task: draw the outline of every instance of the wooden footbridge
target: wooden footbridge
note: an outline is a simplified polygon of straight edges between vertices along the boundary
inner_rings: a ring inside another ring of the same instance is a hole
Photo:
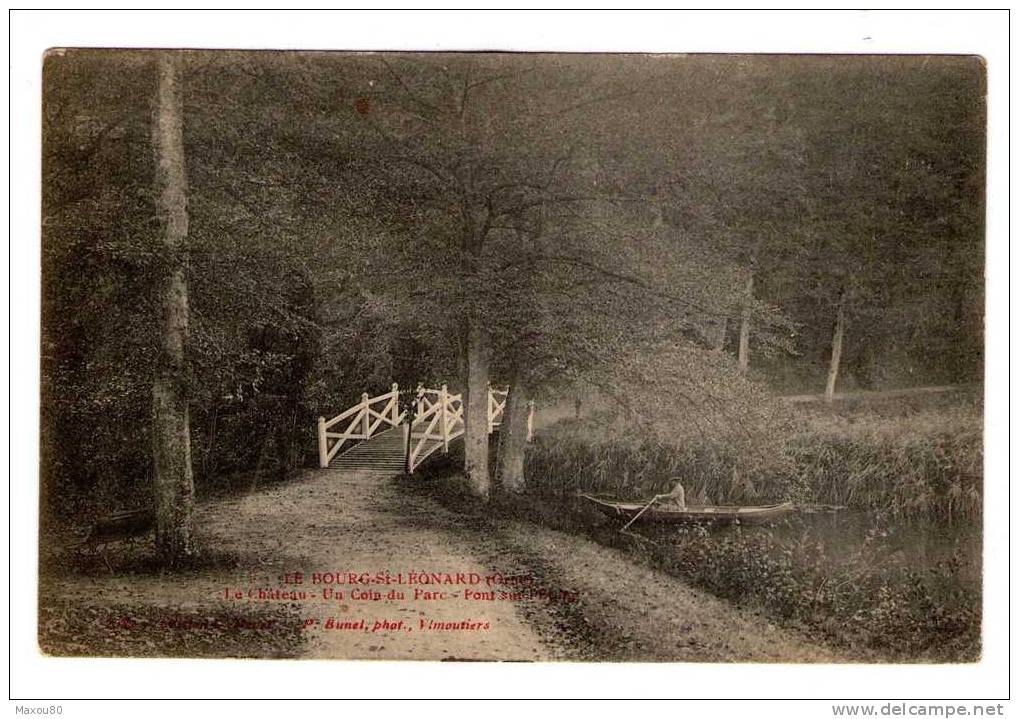
[[[318,421],[318,443],[320,467],[379,471],[388,473],[411,472],[438,450],[448,452],[451,443],[463,436],[465,410],[461,394],[451,394],[444,384],[437,390],[419,386],[411,392],[401,391],[395,382],[389,392],[371,398],[365,392],[358,403],[330,419],[321,416]],[[508,391],[488,388],[487,423],[489,434],[501,424]],[[529,403],[528,440],[532,437],[534,404]]]

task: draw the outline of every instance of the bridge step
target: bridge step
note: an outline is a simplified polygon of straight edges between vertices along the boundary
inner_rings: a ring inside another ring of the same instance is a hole
[[[391,475],[403,473],[405,466],[405,440],[402,427],[380,433],[368,440],[352,447],[335,458],[330,464],[330,468],[353,471],[368,471]]]
[[[348,463],[333,465],[332,468],[337,469],[369,469],[391,471],[399,473],[403,471],[405,465],[401,462],[399,463],[389,463],[385,464],[375,463]]]
[[[388,460],[397,461],[402,461],[405,455],[402,453],[376,454],[360,453],[348,456],[340,459],[339,462],[357,460],[365,460],[384,461]]]
[[[405,466],[406,438],[403,433],[403,428],[395,428],[381,433],[348,449],[332,460],[329,466],[333,469],[356,471],[369,471],[393,475],[403,473]],[[437,440],[429,440],[422,448],[422,455],[430,453],[441,448],[442,442]],[[415,443],[420,441],[415,437]]]
[[[341,461],[333,462],[333,466],[340,466],[346,464],[397,464],[402,466],[404,459],[402,455],[382,458],[354,457],[345,459]]]

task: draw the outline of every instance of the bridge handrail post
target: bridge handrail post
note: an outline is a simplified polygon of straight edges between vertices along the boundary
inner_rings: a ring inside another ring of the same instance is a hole
[[[411,421],[407,421],[402,424],[403,430],[404,464],[405,474],[409,475],[413,473],[411,443]]]
[[[362,394],[361,403],[363,405],[362,432],[363,438],[367,440],[369,438],[370,426],[369,401],[369,396],[366,392]]]
[[[441,422],[441,429],[443,444],[443,451],[448,454],[449,446],[448,411],[448,389],[446,384],[442,384],[440,390]]]
[[[326,433],[326,422],[325,418],[320,416],[318,419],[318,443],[320,468],[328,468],[328,445]]]
[[[398,424],[400,411],[399,404],[399,390],[398,383],[394,382],[391,386],[391,391],[393,396],[392,403],[391,421],[394,426]]]

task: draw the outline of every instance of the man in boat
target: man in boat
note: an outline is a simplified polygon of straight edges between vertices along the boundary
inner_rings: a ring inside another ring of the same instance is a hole
[[[678,481],[670,492],[656,496],[658,506],[663,508],[686,509],[685,495],[685,491],[681,483]]]

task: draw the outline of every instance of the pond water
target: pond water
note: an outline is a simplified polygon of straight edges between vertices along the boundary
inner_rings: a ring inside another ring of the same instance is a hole
[[[979,654],[982,532],[978,521],[952,523],[904,520],[889,513],[848,510],[832,512],[795,512],[768,525],[635,525],[628,536],[619,532],[625,520],[604,515],[577,499],[565,506],[551,502],[533,508],[529,518],[562,530],[580,532],[602,544],[633,552],[656,566],[730,600],[759,607],[838,644],[872,649],[883,659],[970,661]],[[739,536],[746,541],[727,542]]]
[[[710,535],[720,539],[739,531],[749,538],[765,533],[782,546],[801,546],[822,545],[825,557],[832,563],[865,563],[876,573],[900,573],[904,569],[935,570],[952,558],[961,561],[953,575],[954,581],[979,585],[982,571],[982,528],[979,518],[968,521],[958,520],[952,523],[903,519],[886,512],[844,509],[830,512],[810,512],[798,511],[772,523],[757,525],[708,525]],[[620,542],[619,529],[623,522],[593,512],[587,502],[574,498],[565,505],[553,502],[535,508],[537,516],[531,518],[556,528],[571,529],[587,527],[586,531],[603,543],[613,545]],[[631,528],[639,535],[666,545],[682,534],[684,525],[661,525],[642,523]]]
[[[963,559],[958,576],[962,580],[979,582],[981,576],[982,534],[979,521],[946,523],[930,521],[907,521],[884,513],[844,510],[830,513],[798,513],[775,524],[771,529],[775,538],[782,542],[817,541],[823,543],[826,554],[835,561],[851,561],[862,556],[882,563],[889,569],[932,569],[955,557]],[[747,528],[750,532],[759,530]]]
[[[955,576],[959,582],[980,583],[982,568],[982,533],[979,521],[947,523],[924,521],[908,521],[885,513],[856,510],[841,510],[832,512],[797,512],[770,524],[736,526],[730,525],[710,527],[711,534],[720,538],[739,531],[749,537],[765,532],[780,545],[789,546],[821,545],[825,556],[833,563],[868,562],[872,570],[894,572],[906,569],[924,570],[938,568],[953,557],[961,561]],[[660,527],[650,532],[641,528],[640,533],[666,541],[676,528]]]

